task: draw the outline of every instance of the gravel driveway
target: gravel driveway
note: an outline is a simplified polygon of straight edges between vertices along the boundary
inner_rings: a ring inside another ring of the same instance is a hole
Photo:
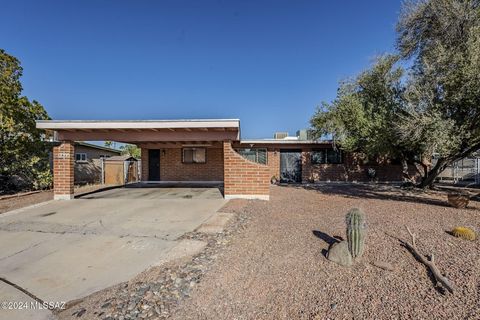
[[[480,203],[474,200],[468,209],[453,209],[444,204],[444,195],[401,195],[399,190],[390,193],[390,187],[371,187],[363,185],[337,185],[331,184],[312,190],[298,187],[272,187],[270,202],[238,200],[231,201],[222,210],[239,211],[250,216],[246,230],[235,237],[192,293],[191,297],[183,301],[175,314],[174,319],[410,319],[480,319],[480,241],[470,242],[453,237],[445,232],[458,225],[470,226],[480,231]],[[362,208],[367,214],[369,229],[366,252],[362,260],[350,268],[344,268],[326,260],[324,253],[336,236],[345,237],[344,214],[352,207]],[[405,249],[395,237],[409,240],[405,225],[418,235],[417,246],[425,255],[434,252],[437,265],[450,279],[458,289],[452,295],[435,288],[428,270]],[[376,261],[388,262],[395,267],[395,271],[387,271],[371,265]]]

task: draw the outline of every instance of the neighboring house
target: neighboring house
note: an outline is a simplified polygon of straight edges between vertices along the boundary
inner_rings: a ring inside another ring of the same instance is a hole
[[[61,121],[55,120],[37,121],[37,127],[55,132],[60,145],[55,148],[54,189],[56,199],[71,199],[73,195],[73,185],[74,181],[72,171],[76,156],[75,146],[71,141],[79,140],[100,141],[108,140],[134,144],[141,148],[141,180],[146,183],[181,182],[215,183],[223,185],[224,196],[228,199],[240,198],[269,199],[269,189],[272,176],[284,183],[307,183],[321,181],[360,181],[373,179],[401,181],[401,166],[387,163],[383,164],[363,164],[353,155],[343,153],[335,149],[331,141],[321,141],[309,140],[308,132],[299,132],[298,137],[289,137],[285,134],[277,134],[278,139],[266,139],[242,140],[240,136],[240,121],[236,119],[215,119],[213,120],[146,120],[106,121]],[[374,172],[373,176],[366,173]]]
[[[74,142],[74,184],[78,185],[98,183],[101,183],[102,179],[102,169],[101,158],[108,158],[121,155],[121,151],[114,149],[84,142]],[[51,152],[50,158],[52,161],[53,155]],[[51,165],[53,169],[53,163],[51,160]]]

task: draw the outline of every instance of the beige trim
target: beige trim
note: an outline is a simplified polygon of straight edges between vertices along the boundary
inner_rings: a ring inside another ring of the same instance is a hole
[[[42,129],[58,130],[73,129],[164,129],[207,128],[234,128],[239,129],[240,123],[239,119],[223,119],[213,120],[207,119],[203,120],[199,119],[193,120],[117,120],[110,120],[106,121],[96,120],[40,120],[36,121],[37,128]]]
[[[227,200],[236,199],[252,199],[269,201],[269,195],[226,195],[223,197]]]

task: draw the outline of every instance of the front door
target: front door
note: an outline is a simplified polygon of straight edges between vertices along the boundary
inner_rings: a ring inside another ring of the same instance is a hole
[[[280,181],[284,183],[301,183],[302,179],[302,171],[301,150],[280,150]]]
[[[160,150],[158,149],[149,149],[149,175],[148,180],[151,181],[160,181]]]

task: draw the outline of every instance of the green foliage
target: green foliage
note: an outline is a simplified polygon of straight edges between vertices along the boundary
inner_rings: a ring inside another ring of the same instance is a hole
[[[350,151],[362,152],[369,156],[373,157],[380,155],[398,156],[399,146],[392,125],[397,116],[398,110],[403,108],[402,94],[404,90],[401,83],[404,70],[397,65],[398,57],[391,55],[385,55],[377,58],[372,68],[363,72],[355,78],[341,83],[336,99],[330,104],[324,103],[317,111],[311,120],[312,125],[317,136],[332,134],[334,140],[340,143],[343,150]]]
[[[122,151],[122,155],[128,155],[138,159],[142,158],[141,157],[141,150],[138,146],[130,144],[126,144],[120,147],[120,148]]]
[[[38,189],[48,187],[51,182],[48,160],[48,148],[42,140],[43,131],[36,129],[35,120],[49,119],[48,115],[42,105],[36,101],[29,101],[27,97],[21,96],[22,88],[20,80],[22,73],[22,69],[18,60],[0,48],[0,174],[0,191],[17,186],[21,184],[25,187]],[[13,180],[21,181],[21,183],[12,183]]]
[[[456,227],[452,230],[452,234],[456,237],[459,237],[468,240],[473,241],[476,239],[476,235],[474,231],[474,230],[471,229],[466,227]]]
[[[413,60],[412,75],[408,85],[408,93],[405,97],[407,104],[406,115],[398,123],[398,128],[401,133],[401,140],[425,154],[440,153],[437,171],[440,171],[449,164],[472,153],[480,147],[480,2],[472,0],[429,0],[427,1],[409,1],[405,3],[397,28],[398,33],[397,46],[403,58]]]
[[[424,176],[420,186],[429,187],[437,176],[451,163],[471,154],[480,148],[480,0],[412,0],[405,2],[397,27],[397,41],[398,55],[387,55],[380,57],[372,67],[354,79],[341,83],[336,99],[330,104],[323,104],[311,119],[311,123],[318,136],[330,133],[344,150],[364,152],[368,157],[396,157],[405,161],[416,162],[424,167]],[[440,153],[440,158],[432,168],[424,159],[430,159],[433,153]],[[401,62],[406,69],[397,66]]]
[[[366,232],[365,217],[364,213],[358,208],[354,208],[349,211],[346,216],[347,236],[348,247],[351,254],[354,259],[362,256],[364,252]]]

